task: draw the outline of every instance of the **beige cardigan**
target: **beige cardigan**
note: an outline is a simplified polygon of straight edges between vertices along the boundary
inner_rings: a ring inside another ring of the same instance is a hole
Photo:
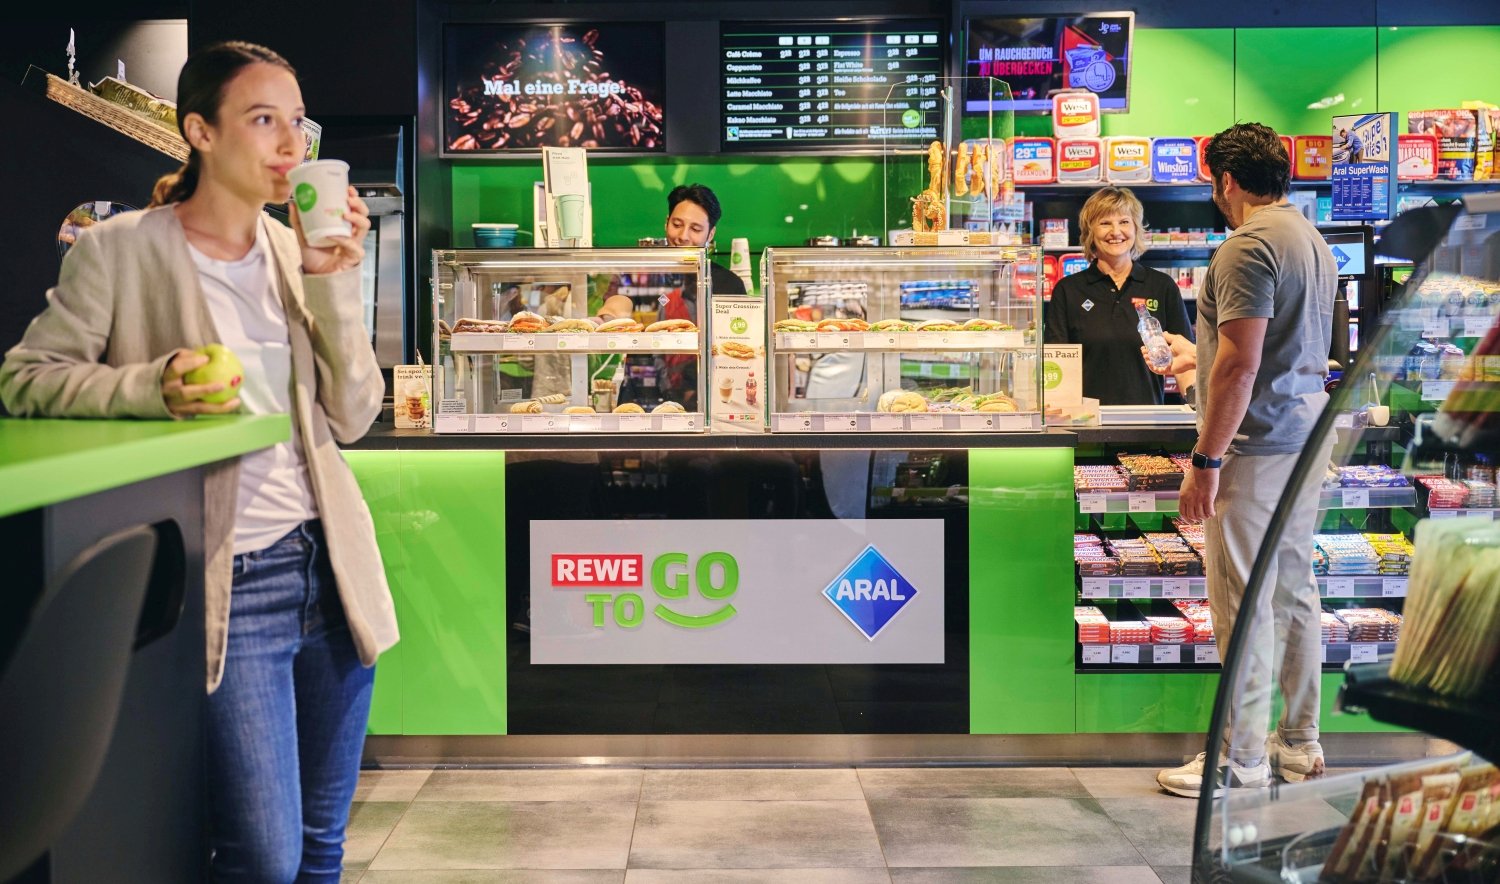
[[[159,389],[166,361],[177,348],[195,348],[218,340],[183,229],[170,206],[117,216],[86,231],[65,256],[58,285],[47,293],[48,304],[0,367],[0,398],[14,415],[43,417],[172,419]],[[301,274],[300,248],[293,230],[265,219],[272,262],[289,322],[294,384],[294,410],[340,596],[360,658],[367,667],[398,640],[395,612],[367,506],[337,444],[360,439],[379,412],[384,385],[363,323],[359,270],[320,276]],[[204,520],[208,691],[215,690],[222,677],[231,599],[233,526],[237,508],[238,458],[208,466],[205,479]]]

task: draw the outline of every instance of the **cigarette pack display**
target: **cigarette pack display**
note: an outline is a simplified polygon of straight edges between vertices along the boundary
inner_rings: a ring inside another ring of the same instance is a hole
[[[1049,137],[1017,137],[1010,140],[1010,169],[1012,178],[1016,184],[1035,184],[1052,183],[1057,179],[1054,159],[1055,149],[1055,140]]]
[[[1156,138],[1152,143],[1152,180],[1161,183],[1190,183],[1196,181],[1198,176],[1198,165],[1197,143],[1193,138]]]
[[[1398,179],[1409,180],[1430,180],[1436,178],[1439,149],[1439,141],[1436,135],[1422,134],[1400,134],[1397,139],[1398,161],[1397,173]]]
[[[1151,138],[1135,136],[1115,136],[1105,139],[1106,165],[1106,178],[1111,183],[1149,182],[1151,178]]]
[[[1066,137],[1058,139],[1057,148],[1057,181],[1062,182],[1097,182],[1102,180],[1103,170],[1103,141],[1096,137]]]
[[[1321,180],[1331,178],[1332,137],[1327,135],[1299,135],[1294,138],[1293,167],[1293,178],[1301,180]]]
[[[1437,177],[1450,180],[1474,180],[1476,167],[1475,163],[1479,140],[1479,112],[1463,109],[1409,111],[1407,115],[1409,133],[1434,136],[1438,141]]]
[[[1090,138],[1098,136],[1100,131],[1100,109],[1098,95],[1092,92],[1081,91],[1059,93],[1053,96],[1053,121],[1054,135],[1057,139],[1080,137]]]

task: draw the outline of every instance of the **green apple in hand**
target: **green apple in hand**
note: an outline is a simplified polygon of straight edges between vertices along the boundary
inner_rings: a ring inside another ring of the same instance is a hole
[[[193,352],[209,357],[208,363],[185,374],[182,380],[188,385],[198,385],[220,383],[224,385],[224,390],[202,396],[201,401],[216,404],[224,403],[238,396],[243,379],[244,368],[237,356],[225,345],[214,343],[198,348]]]

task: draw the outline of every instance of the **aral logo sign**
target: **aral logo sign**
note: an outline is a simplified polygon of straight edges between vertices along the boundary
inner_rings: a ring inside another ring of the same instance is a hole
[[[873,640],[917,594],[917,589],[898,572],[873,545],[866,548],[824,591],[824,595],[868,640]]]
[[[531,661],[536,664],[923,664],[944,662],[944,531],[940,519],[820,520],[584,520],[531,522],[528,553]]]

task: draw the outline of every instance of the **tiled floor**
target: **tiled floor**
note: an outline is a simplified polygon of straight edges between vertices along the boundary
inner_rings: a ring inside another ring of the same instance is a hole
[[[895,884],[1174,884],[1187,881],[1195,803],[1160,793],[1146,768],[850,768],[841,769],[368,770],[360,777],[346,845],[344,884]]]

